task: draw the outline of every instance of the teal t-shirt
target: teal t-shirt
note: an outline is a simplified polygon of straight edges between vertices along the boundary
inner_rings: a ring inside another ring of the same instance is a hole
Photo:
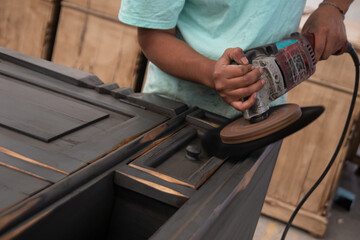
[[[211,59],[217,60],[227,48],[239,47],[244,50],[278,41],[297,31],[306,0],[177,0],[173,1],[163,0],[122,0],[119,15],[119,20],[127,24],[139,27],[158,29],[168,29],[177,27],[177,36],[201,54]],[[150,62],[143,92],[155,93],[168,98],[183,102],[190,106],[197,106],[203,109],[228,117],[232,117],[240,113],[224,102],[215,90],[199,84],[176,78],[162,71]],[[285,96],[273,101],[273,105],[286,102]]]

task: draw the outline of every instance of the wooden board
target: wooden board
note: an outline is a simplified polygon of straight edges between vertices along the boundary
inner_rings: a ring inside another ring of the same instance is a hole
[[[0,147],[0,165],[20,171],[27,174],[35,177],[39,179],[54,183],[66,177],[67,175],[66,173],[48,165],[40,163],[34,160],[18,154],[7,149]]]
[[[112,18],[117,19],[117,18],[121,3],[121,0],[108,0],[104,1],[92,0],[63,0],[62,3],[64,5],[82,8],[90,10],[100,14],[104,14],[104,15]]]
[[[108,114],[82,104],[72,101],[42,90],[41,88],[27,85],[23,83],[7,79],[0,76],[0,83],[1,87],[0,92],[0,125],[25,134],[43,141],[48,142],[100,120],[109,116]]]
[[[157,176],[131,167],[127,165],[124,165],[116,171],[114,179],[114,183],[117,185],[128,189],[144,195],[175,207],[181,207],[191,196],[195,191],[195,190],[185,186],[179,185],[175,183],[167,181],[169,179],[162,179]]]
[[[164,180],[177,184],[189,187],[194,189],[198,189],[221,165],[226,160],[207,155],[208,154],[201,149],[201,142],[195,129],[191,127],[185,127],[164,141],[129,164],[132,167],[148,173]],[[193,159],[188,156],[186,149],[190,146],[197,147],[200,149],[198,156]]]
[[[192,197],[153,235],[151,239],[252,239],[253,234],[260,214],[260,210],[276,159],[281,142],[277,142],[265,148],[254,152],[244,159],[230,159],[224,163],[204,185],[194,193]]]
[[[96,86],[103,83],[94,76],[72,69],[62,67],[47,61],[27,56],[0,48],[0,167],[12,170],[16,174],[4,173],[6,179],[0,178],[0,187],[4,192],[0,198],[4,205],[0,204],[6,217],[0,217],[1,222],[0,232],[4,223],[8,227],[24,219],[55,199],[68,190],[109,168],[122,161],[138,148],[133,146],[130,150],[122,147],[169,118],[146,110],[142,107],[135,104],[130,104],[113,97],[109,92],[102,94],[96,91]],[[52,183],[57,184],[69,179],[76,179],[57,188],[52,188],[51,194],[43,198],[37,198],[28,206],[23,204],[25,200]],[[10,185],[14,183],[27,186],[20,181],[27,181],[37,189],[30,190],[16,190],[20,187]],[[106,161],[102,158],[120,148],[123,150],[122,155]],[[22,214],[13,214],[15,207],[19,207]],[[94,170],[87,170],[82,174],[78,174],[85,168]],[[98,163],[97,167],[89,168]]]
[[[137,88],[137,81],[142,81],[141,73],[138,72],[139,65],[138,64],[141,58],[141,51],[137,41],[137,33],[136,28],[129,26],[85,12],[63,6],[60,17],[52,61],[67,66],[97,75],[104,83],[116,82],[121,87]]]
[[[0,46],[19,51],[23,53],[42,58],[49,59],[53,42],[53,37],[54,33],[59,1],[57,0],[0,0]]]
[[[50,182],[45,181],[30,175],[14,169],[0,165],[0,213],[11,206],[24,199],[34,194],[49,185],[50,185]]]
[[[359,113],[356,117],[356,119],[353,124],[349,135],[350,140],[349,141],[349,146],[348,150],[346,154],[346,159],[351,161],[359,165],[360,165],[360,158],[358,152],[358,151],[360,144],[360,115]]]
[[[295,207],[321,174],[330,160],[342,132],[351,98],[349,94],[342,92],[310,82],[306,82],[289,92],[288,98],[288,102],[295,102],[301,106],[320,105],[325,106],[325,113],[309,126],[284,140],[274,172],[267,195],[267,199],[273,200],[266,202],[267,206],[263,208],[263,213],[283,220],[291,215],[284,217],[282,211],[274,211],[272,205],[275,200],[280,202],[284,205]],[[338,179],[338,174],[344,160],[344,149],[339,154],[333,167],[325,179],[304,205],[303,210],[307,212],[310,217],[316,215],[323,219],[322,223],[326,221],[328,210],[333,191]],[[326,227],[306,224],[312,228],[304,228],[317,235],[323,235]],[[359,112],[359,105],[357,104],[355,112]],[[279,203],[273,206],[278,207]],[[317,232],[320,228],[321,232]]]

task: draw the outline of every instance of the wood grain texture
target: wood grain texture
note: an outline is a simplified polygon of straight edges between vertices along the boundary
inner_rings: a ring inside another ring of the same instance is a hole
[[[0,93],[0,109],[2,109],[0,115],[0,125],[25,134],[43,141],[48,142],[93,123],[110,116],[108,114],[89,107],[54,95],[44,91],[40,88],[32,87],[14,81],[10,81],[0,76],[0,82],[1,86]]]
[[[46,59],[50,56],[50,52],[52,41],[52,35],[54,34],[55,26],[54,27],[57,5],[59,1],[55,0],[48,1],[44,0],[0,0],[0,46],[1,46],[15,50],[37,57]]]
[[[137,32],[135,28],[116,22],[97,17],[97,16],[69,8],[64,6],[61,12],[52,61],[67,66],[97,75],[104,83],[116,82],[121,87],[128,87],[135,88],[137,77],[137,64],[141,51],[137,41]]]
[[[119,101],[111,96],[99,94],[94,89],[81,88],[74,84],[70,84],[66,81],[44,74],[39,70],[44,62],[40,62],[41,66],[34,66],[30,65],[26,67],[5,60],[0,63],[4,68],[0,67],[0,72],[8,76],[1,76],[4,81],[15,82],[13,78],[23,82],[20,86],[27,86],[31,89],[38,89],[42,94],[50,94],[56,99],[60,98],[69,103],[75,103],[61,106],[61,109],[66,106],[71,110],[73,106],[79,104],[112,116],[104,120],[86,127],[79,131],[74,132],[57,140],[55,144],[51,145],[34,142],[27,138],[24,138],[10,131],[1,132],[3,139],[0,138],[3,147],[10,149],[14,149],[20,146],[19,153],[23,155],[28,151],[33,155],[28,156],[48,165],[56,164],[58,169],[68,172],[72,172],[85,164],[94,161],[124,144],[145,131],[150,129],[166,119],[165,117]],[[73,70],[61,72],[68,76],[72,76],[73,82],[79,77],[81,82],[82,77],[91,77],[92,75]],[[51,66],[45,64],[47,69],[56,70],[58,65],[52,63]],[[25,97],[31,95],[29,91],[24,91],[19,98]],[[41,103],[45,105],[53,100],[50,99]],[[0,53],[9,54],[3,48]],[[12,57],[17,59],[15,54],[11,53]],[[28,144],[19,145],[20,141]],[[102,139],[101,144],[99,144],[98,138]],[[47,156],[51,153],[51,159]]]
[[[106,16],[112,18],[116,20],[120,9],[121,1],[122,0],[109,0],[105,1],[91,0],[62,0],[62,4],[66,6],[70,6],[82,8],[91,11],[93,11]]]
[[[151,239],[238,239],[252,239],[253,233],[255,229],[266,192],[267,187],[276,161],[277,152],[281,143],[277,143],[255,152],[242,160],[236,159],[230,159],[224,163],[206,183],[151,237]]]
[[[293,222],[293,226],[295,226],[308,231],[314,235],[321,237],[324,235],[327,228],[328,221],[328,217],[324,216],[308,211],[301,209],[297,215]],[[262,213],[266,215],[280,220],[286,223],[295,209],[295,206],[276,199],[270,197],[266,197],[265,202],[262,209]]]
[[[131,190],[147,196],[165,203],[176,207],[180,207],[183,203],[187,201],[195,191],[195,190],[175,183],[169,182],[149,173],[143,172],[145,171],[138,170],[126,165],[125,165],[117,169],[115,174],[114,183],[117,185]]]
[[[93,88],[98,85],[103,84],[103,82],[94,75],[78,70],[74,69],[64,66],[56,64],[52,62],[20,53],[6,48],[0,47],[0,58],[5,60],[0,62],[2,66],[0,68],[2,73],[9,76],[16,76],[23,81],[21,73],[16,74],[17,70],[21,67],[26,68],[28,72],[30,68],[32,72],[39,73],[80,87]]]
[[[321,116],[313,123],[301,131],[285,139],[273,175],[268,192],[267,197],[281,202],[285,205],[292,205],[294,208],[322,173],[334,152],[343,129],[351,98],[350,94],[309,82],[304,83],[288,93],[288,102],[295,102],[301,106],[317,105],[321,105],[325,106],[325,113]],[[303,207],[303,210],[309,213],[304,219],[317,215],[321,218],[326,218],[329,211],[329,207],[333,192],[338,180],[340,169],[345,159],[346,145],[341,150],[332,168],[325,179],[310,197]],[[311,224],[303,223],[297,225],[315,234],[321,236],[324,232],[324,222],[317,222],[322,226],[311,226]],[[272,206],[270,202],[262,212],[282,220],[291,216],[285,216],[273,215],[276,211],[271,209]],[[355,113],[359,111],[359,104],[356,104]]]
[[[158,177],[166,181],[197,189],[209,178],[224,161],[226,159],[221,159],[207,155],[203,149],[196,160],[190,159],[186,156],[186,147],[191,145],[200,147],[201,143],[197,136],[197,131],[193,128],[188,126],[177,132],[166,140],[129,164],[129,166],[133,167]]]
[[[173,100],[162,97],[157,95],[144,93],[135,93],[133,94],[129,94],[129,95],[125,97],[131,102],[145,107],[145,108],[158,113],[167,115],[168,116],[172,117],[177,115],[186,110],[188,107],[184,104],[180,102],[177,102]]]
[[[360,144],[360,114],[358,114],[355,119],[349,135],[350,140],[349,141],[349,146],[348,150],[346,154],[346,159],[351,161],[359,165],[360,165],[360,158],[357,153],[358,152],[358,148]]]
[[[20,201],[25,199],[46,187],[50,185],[50,182],[45,181],[39,179],[35,177],[10,168],[6,167],[0,165],[0,212],[2,212]]]
[[[19,169],[21,170],[19,171],[25,171],[31,175],[33,174],[40,177],[37,177],[54,183],[66,177],[68,174],[62,171],[52,167],[40,163],[36,161],[27,161],[22,159],[24,158],[17,158],[12,155],[8,155],[1,152],[0,153],[0,164],[4,164],[4,165],[13,167]]]

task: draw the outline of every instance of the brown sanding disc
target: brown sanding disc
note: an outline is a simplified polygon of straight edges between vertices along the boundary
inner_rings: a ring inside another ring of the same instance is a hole
[[[246,142],[254,140],[267,136],[284,128],[297,120],[301,117],[301,110],[299,106],[295,104],[285,104],[281,106],[274,109],[270,109],[270,112],[268,118],[260,122],[256,123],[251,123],[242,117],[236,120],[223,128],[220,133],[221,140],[225,143],[231,144],[240,143]]]

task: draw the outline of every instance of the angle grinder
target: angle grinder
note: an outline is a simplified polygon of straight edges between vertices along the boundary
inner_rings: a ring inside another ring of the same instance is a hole
[[[263,68],[263,73],[261,77],[265,80],[265,86],[258,92],[254,105],[249,109],[243,112],[243,116],[237,119],[232,119],[230,123],[208,133],[203,140],[203,146],[208,152],[217,156],[230,156],[243,155],[281,139],[301,129],[313,121],[322,114],[325,109],[321,106],[304,107],[300,108],[297,104],[285,104],[274,107],[268,107],[271,102],[283,95],[308,78],[315,72],[315,67],[316,63],[313,48],[315,42],[314,35],[308,34],[293,33],[290,37],[281,41],[247,50],[244,53],[251,64],[257,68]],[[339,51],[334,54],[338,55],[344,53],[348,48],[348,42]]]

